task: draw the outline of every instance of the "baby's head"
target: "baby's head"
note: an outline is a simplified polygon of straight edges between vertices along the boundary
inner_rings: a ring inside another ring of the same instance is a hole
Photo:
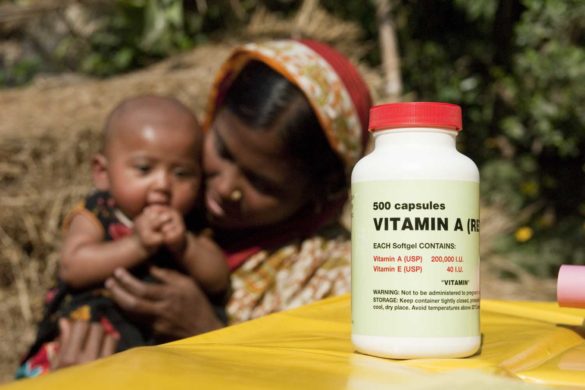
[[[197,119],[187,107],[174,98],[148,95],[125,99],[110,113],[104,126],[101,152],[96,155],[92,162],[92,174],[94,185],[98,190],[106,190],[110,192],[118,208],[128,217],[133,219],[141,213],[145,207],[152,205],[164,205],[174,208],[184,215],[192,209],[199,193],[202,175],[201,164],[202,134]]]

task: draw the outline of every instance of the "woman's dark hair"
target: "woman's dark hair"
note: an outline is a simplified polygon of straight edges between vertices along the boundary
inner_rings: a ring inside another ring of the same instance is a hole
[[[254,129],[265,130],[276,129],[289,154],[301,172],[308,174],[315,193],[322,199],[326,196],[346,189],[347,184],[343,164],[339,156],[334,153],[314,112],[302,91],[280,74],[260,61],[250,61],[239,74],[230,87],[224,102],[225,107],[239,118],[243,123]]]

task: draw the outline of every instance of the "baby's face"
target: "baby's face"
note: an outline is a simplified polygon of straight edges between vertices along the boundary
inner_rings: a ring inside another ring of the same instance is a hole
[[[200,189],[202,173],[200,162],[202,136],[199,130],[181,122],[179,128],[176,127],[177,123],[131,126],[117,132],[105,151],[109,189],[118,206],[122,212],[132,219],[139,215],[149,205],[164,205],[175,209],[184,215],[193,208]]]

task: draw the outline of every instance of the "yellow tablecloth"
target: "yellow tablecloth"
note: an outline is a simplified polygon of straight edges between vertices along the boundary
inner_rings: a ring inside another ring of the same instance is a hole
[[[387,360],[354,353],[350,340],[350,296],[342,296],[202,335],[155,347],[138,348],[85,365],[67,369],[42,377],[9,384],[5,388],[42,389],[166,389],[170,388],[255,389],[372,389],[381,388],[422,389],[433,388],[458,389],[499,388],[504,389],[533,387],[525,383],[542,384],[552,387],[585,387],[585,310],[559,308],[556,303],[532,302],[510,302],[483,300],[481,307],[482,350],[478,355],[464,359]]]

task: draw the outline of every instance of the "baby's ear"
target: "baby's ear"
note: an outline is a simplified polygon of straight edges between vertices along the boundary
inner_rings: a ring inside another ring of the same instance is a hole
[[[98,190],[104,191],[109,190],[110,185],[108,176],[107,171],[107,159],[103,154],[99,153],[92,158],[91,169],[92,179],[94,187]]]

